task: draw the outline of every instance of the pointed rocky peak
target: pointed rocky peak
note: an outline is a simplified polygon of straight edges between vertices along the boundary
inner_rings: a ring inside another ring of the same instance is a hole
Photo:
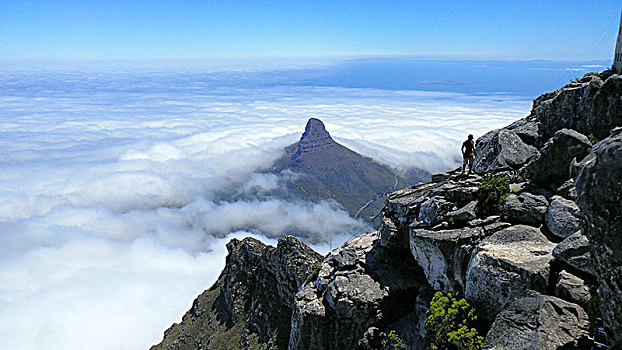
[[[302,142],[307,141],[305,142],[310,142],[327,139],[331,139],[329,133],[327,132],[323,123],[321,120],[314,118],[310,118],[306,124],[305,131],[302,136],[300,140]]]
[[[297,153],[300,154],[304,152],[324,146],[328,145],[334,142],[330,135],[326,130],[324,125],[322,121],[318,119],[314,118],[310,118],[307,123],[305,130],[298,144],[298,149]]]

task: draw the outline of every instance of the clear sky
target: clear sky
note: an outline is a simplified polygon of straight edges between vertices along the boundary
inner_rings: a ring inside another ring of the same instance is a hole
[[[211,1],[82,0],[34,1],[0,0],[0,57],[187,57],[191,56],[216,57],[407,55],[478,57],[512,59],[567,59],[574,60],[609,59],[613,53],[622,7],[620,0],[463,1],[377,1],[325,0],[243,1],[239,0]]]

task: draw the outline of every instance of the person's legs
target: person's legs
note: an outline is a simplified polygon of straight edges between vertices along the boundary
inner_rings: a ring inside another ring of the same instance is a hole
[[[471,155],[468,159],[468,166],[469,168],[468,175],[470,175],[472,170],[473,164],[473,158]],[[464,164],[463,167],[464,169]]]

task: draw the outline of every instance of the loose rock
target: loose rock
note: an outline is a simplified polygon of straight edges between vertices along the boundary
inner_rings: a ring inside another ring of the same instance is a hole
[[[539,229],[523,225],[517,225],[502,230],[485,239],[477,246],[472,254],[467,270],[465,295],[466,299],[472,302],[485,319],[492,320],[504,307],[507,303],[512,301],[522,292],[527,289],[532,289],[543,292],[547,289],[550,267],[549,263],[553,258],[552,251],[556,246],[549,242]]]
[[[506,199],[502,212],[512,222],[528,224],[535,226],[540,226],[544,220],[544,215],[548,206],[548,202],[544,196],[540,195],[535,195],[527,192],[523,192],[518,195],[510,194]]]
[[[579,230],[579,221],[580,212],[579,208],[574,201],[568,200],[558,196],[553,196],[551,202],[551,203],[547,209],[545,216],[545,220],[547,227],[554,236],[563,239],[569,236]]]

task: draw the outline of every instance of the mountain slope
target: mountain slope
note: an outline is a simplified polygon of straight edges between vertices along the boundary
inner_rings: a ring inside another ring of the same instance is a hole
[[[422,171],[409,179],[405,179],[397,175],[389,168],[367,157],[361,155],[345,147],[334,141],[326,130],[324,125],[319,119],[311,118],[307,123],[305,130],[299,142],[289,146],[285,150],[285,155],[273,165],[272,172],[282,173],[289,171],[300,175],[292,179],[291,189],[308,198],[333,198],[344,206],[351,215],[361,217],[375,215],[381,208],[384,201],[384,194],[407,185],[409,181],[419,182],[425,180],[427,173]]]

